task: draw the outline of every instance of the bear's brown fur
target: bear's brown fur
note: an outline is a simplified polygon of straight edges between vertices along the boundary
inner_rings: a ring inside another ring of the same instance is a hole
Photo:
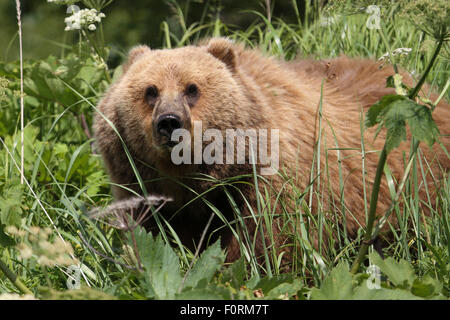
[[[208,190],[215,184],[206,178],[193,178],[191,174],[199,173],[221,179],[252,173],[252,164],[174,165],[171,161],[169,149],[163,146],[159,136],[155,136],[155,115],[174,110],[181,116],[184,128],[192,130],[192,121],[202,120],[203,130],[213,127],[222,131],[229,128],[280,129],[280,167],[301,191],[309,185],[316,142],[319,136],[318,123],[318,109],[321,98],[321,86],[323,81],[321,144],[320,166],[315,162],[314,167],[323,170],[328,166],[329,172],[322,172],[316,183],[320,182],[324,200],[331,194],[344,196],[348,233],[354,237],[359,227],[365,225],[363,188],[360,117],[362,112],[384,95],[394,92],[392,88],[386,88],[386,78],[394,73],[390,66],[382,67],[375,61],[342,57],[326,61],[312,61],[308,60],[287,62],[264,56],[257,50],[249,50],[226,39],[211,39],[201,45],[168,50],[153,50],[143,45],[131,51],[122,76],[113,84],[99,104],[95,122],[97,143],[113,182],[143,194],[123,147],[122,138],[132,156],[149,194],[158,194],[173,198],[160,212],[170,223],[184,244],[191,248],[195,247],[212,212],[210,204],[217,208],[232,223],[237,206],[242,216],[251,216],[251,211],[243,198],[247,199],[251,207],[257,212],[256,194],[252,183],[241,183],[227,189],[233,197],[236,206],[232,205],[222,187]],[[365,151],[364,168],[368,195],[374,178],[379,153],[384,143],[384,133],[374,140],[375,129],[369,129],[364,132]],[[219,228],[225,223],[216,217],[208,230],[220,230],[213,235],[220,236],[230,262],[240,256],[241,248],[229,228]],[[434,179],[439,179],[439,174],[448,170],[450,163],[449,159],[436,145],[430,153],[427,146],[423,149],[433,170],[439,161],[442,169],[433,171]],[[388,162],[393,175],[398,179],[403,171],[403,150],[408,154],[408,144],[404,144],[389,155]],[[443,103],[432,114],[444,136],[450,133],[450,109]],[[379,201],[379,214],[390,205],[391,199],[386,179],[383,179]],[[268,177],[275,190],[282,190],[285,181],[279,174]],[[124,199],[132,194],[128,189],[116,186],[114,190],[115,199]],[[280,232],[280,225],[274,221],[275,245],[281,246],[285,241]],[[255,219],[251,217],[245,220],[251,235],[257,233]],[[340,205],[332,206],[330,202],[325,210],[343,211]],[[256,254],[262,254],[262,241],[256,240]],[[427,176],[431,191],[436,190],[429,172]],[[198,91],[191,94],[188,87],[194,83]],[[445,147],[449,147],[449,139],[442,136]],[[194,201],[195,193],[205,195]],[[339,175],[345,184],[341,191]],[[411,79],[405,75],[406,80],[412,85]],[[117,130],[112,129],[111,122]]]

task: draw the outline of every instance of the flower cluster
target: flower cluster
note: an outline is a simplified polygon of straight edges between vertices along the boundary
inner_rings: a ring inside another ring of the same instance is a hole
[[[27,235],[27,231],[18,229],[14,226],[8,226],[5,230],[12,235],[21,238],[23,241],[19,242],[16,246],[20,253],[22,259],[28,259],[33,257],[37,258],[37,263],[42,266],[53,267],[57,265],[64,266],[75,265],[79,263],[73,256],[73,250],[70,244],[57,237],[54,241],[49,241],[49,235],[52,233],[50,228],[46,228],[42,229],[38,227],[30,227],[28,234],[28,242],[24,241],[25,236]]]
[[[105,18],[105,14],[94,9],[83,9],[73,13],[73,14],[65,19],[66,26],[65,31],[87,29],[91,31],[96,31],[96,23],[100,23],[102,18]]]
[[[436,40],[444,39],[446,41],[450,41],[450,31],[449,27],[450,23],[450,8],[447,0],[401,0],[399,3],[401,7],[399,14],[400,17],[408,19],[420,29]]]
[[[76,2],[78,2],[78,0],[47,0],[47,2],[56,4],[65,5],[70,5]]]
[[[8,88],[9,82],[5,77],[0,76],[0,101],[2,101],[6,96],[6,89]]]
[[[409,54],[412,50],[411,48],[397,48],[391,52],[391,54],[393,57],[398,56],[405,56]],[[382,61],[388,60],[390,59],[390,55],[388,51],[387,53],[384,54],[377,60]]]

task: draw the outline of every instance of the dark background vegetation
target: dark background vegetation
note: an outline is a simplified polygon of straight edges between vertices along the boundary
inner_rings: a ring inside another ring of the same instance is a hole
[[[115,64],[121,55],[129,48],[140,43],[149,45],[154,48],[162,47],[162,36],[161,25],[162,21],[168,21],[172,31],[176,33],[180,28],[174,2],[169,0],[117,0],[103,10],[106,15],[104,20],[105,40],[112,50],[109,63]],[[20,2],[22,7],[24,58],[39,59],[44,58],[51,54],[59,55],[63,46],[77,43],[78,32],[60,32],[65,28],[64,15],[67,7],[50,3],[45,0],[24,0]],[[194,1],[180,0],[176,2],[183,10],[187,26],[201,20],[203,15],[207,15],[206,19],[210,21],[218,18],[223,22],[237,29],[245,29],[257,19],[256,15],[251,10],[266,13],[265,0],[198,0]],[[0,0],[0,60],[9,61],[17,59],[18,51],[16,9],[14,0]],[[288,23],[298,21],[290,0],[272,1],[273,16]],[[297,1],[300,13],[304,7],[305,1]]]

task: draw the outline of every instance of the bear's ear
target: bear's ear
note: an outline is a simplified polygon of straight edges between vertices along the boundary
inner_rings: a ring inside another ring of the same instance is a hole
[[[209,41],[206,46],[209,53],[218,59],[225,63],[225,64],[230,70],[234,72],[236,64],[236,60],[233,41],[225,38],[216,38]]]
[[[150,47],[149,47],[145,45],[140,45],[133,48],[129,51],[127,60],[123,65],[123,72],[126,72],[133,63],[139,59],[142,55],[151,51]]]

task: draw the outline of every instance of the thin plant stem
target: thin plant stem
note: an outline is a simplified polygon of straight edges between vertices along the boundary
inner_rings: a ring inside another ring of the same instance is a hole
[[[18,23],[19,44],[20,66],[20,114],[21,136],[21,168],[20,166],[21,174],[21,184],[25,183],[23,178],[24,176],[24,92],[23,69],[23,57],[22,36],[21,13],[20,1],[16,0],[17,19]]]
[[[143,270],[143,266],[140,258],[139,251],[137,247],[137,244],[135,235],[134,230],[130,230],[131,232],[131,237],[133,245],[133,249],[137,262],[138,269]]]
[[[385,144],[380,155],[380,157],[377,168],[370,202],[368,219],[365,233],[364,238],[357,257],[352,266],[350,271],[354,274],[358,271],[360,264],[364,261],[369,247],[371,243],[372,231],[376,216],[376,211],[380,186],[384,168],[387,158],[387,153],[386,144]]]
[[[96,41],[90,36],[89,31],[85,32],[83,29],[82,33],[91,45],[94,51],[97,55],[101,61],[105,66],[104,71],[105,77],[109,84],[110,82],[111,84],[112,80],[108,70],[104,55],[105,51],[104,48],[98,48]]]
[[[25,285],[18,276],[11,271],[5,263],[1,260],[0,261],[0,269],[19,291],[23,294],[29,294],[33,295],[33,294],[29,288],[25,286]]]
[[[178,290],[178,293],[182,293],[181,292],[184,286],[186,280],[189,274],[192,269],[193,265],[200,253],[200,250],[203,244],[203,242],[206,236],[206,234],[210,226],[215,214],[211,213],[210,217],[203,231],[199,242],[196,251],[187,271],[184,276],[182,280],[181,284]]]
[[[375,217],[379,190],[384,167],[387,159],[387,155],[386,144],[385,144],[382,151],[378,164],[375,178],[371,197],[368,221],[367,222],[364,238],[357,257],[352,266],[350,271],[354,274],[358,271],[359,267],[365,258],[369,247],[373,241],[374,237],[372,234],[373,226],[375,222]],[[434,52],[433,56],[420,80],[407,97],[413,100],[416,97],[421,88],[424,83],[426,78],[435,62],[445,40],[441,38]],[[411,152],[409,158],[409,162],[415,155],[420,142],[413,138]],[[377,228],[376,233],[378,232],[379,228]]]
[[[387,220],[394,208],[399,199],[404,186],[408,177],[413,164],[413,160],[412,156],[410,160],[408,163],[403,177],[400,183],[397,191],[393,201],[383,217],[381,218],[376,226],[374,231],[372,235],[372,241],[376,240],[375,239],[378,235],[379,231]],[[415,155],[415,151],[413,155],[414,156]]]
[[[417,95],[425,82],[426,78],[431,70],[431,69],[434,64],[435,60],[436,60],[445,40],[441,39],[436,47],[432,57],[425,71],[417,84],[408,96],[410,99],[414,99]]]

